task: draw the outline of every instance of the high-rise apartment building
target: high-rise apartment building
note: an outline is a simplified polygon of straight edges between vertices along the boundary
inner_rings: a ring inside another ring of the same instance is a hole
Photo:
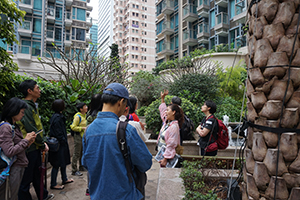
[[[72,52],[78,48],[82,49],[87,48],[91,40],[86,37],[92,24],[92,19],[89,17],[92,7],[87,5],[90,0],[24,0],[15,2],[20,10],[26,11],[23,24],[15,28],[15,32],[20,45],[15,44],[12,46],[4,47],[14,55],[14,61],[19,65],[19,72],[25,71],[28,72],[36,73],[49,79],[58,73],[50,67],[45,69],[38,61],[36,57],[50,57],[50,54],[46,50],[50,51],[56,60],[61,58],[61,57],[57,50],[53,47],[52,43],[55,43],[60,50],[67,54],[72,54]]]
[[[98,27],[97,20],[93,19],[92,22],[93,25],[92,26],[90,29],[89,33],[87,35],[87,40],[88,38],[90,39],[92,44],[89,45],[89,49],[91,53],[91,56],[96,57],[97,55],[97,48],[98,44],[97,46],[98,32]]]
[[[156,65],[158,65],[164,61],[177,58],[182,58],[183,56],[188,55],[197,48],[205,47],[207,49],[211,49],[220,44],[227,44],[234,47],[247,45],[246,44],[245,36],[243,34],[242,28],[246,21],[246,7],[247,3],[246,0],[158,0],[156,3],[156,55]]]
[[[99,46],[98,55],[101,56],[105,57],[109,57],[111,52],[110,47],[112,45],[113,41],[113,25],[114,1],[112,0],[99,0],[98,5],[98,40]]]
[[[114,43],[118,44],[119,48],[119,54],[121,63],[127,62],[131,67],[131,73],[137,72],[141,70],[151,71],[155,66],[155,0],[114,0],[114,18],[113,39]]]

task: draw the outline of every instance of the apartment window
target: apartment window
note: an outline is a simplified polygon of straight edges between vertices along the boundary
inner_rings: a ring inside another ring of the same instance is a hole
[[[135,8],[135,4],[132,4],[132,7]]]
[[[145,15],[145,19],[147,19],[147,15]]]
[[[138,38],[136,38],[136,42],[138,42]]]
[[[146,53],[146,48],[144,50]]]
[[[145,7],[145,11],[147,11],[147,7]]]
[[[72,28],[72,37],[73,41],[74,39],[76,40],[85,41],[85,34],[86,30],[84,29],[76,28]]]
[[[134,37],[132,37],[132,41],[134,42]]]
[[[144,48],[141,48],[141,51],[144,51]]]
[[[56,7],[55,12],[55,19],[57,20],[61,20],[62,18],[62,8],[60,7]],[[85,13],[85,10],[84,11]]]
[[[33,18],[33,32],[37,33],[41,33],[41,19],[35,18]]]
[[[134,55],[132,55],[132,59],[134,59]]]
[[[134,31],[136,30],[132,29],[132,33],[136,32]]]
[[[120,21],[122,21],[122,17],[120,17]]]
[[[73,7],[72,18],[78,20],[85,21],[86,19],[86,11],[83,9]]]
[[[135,21],[133,19],[132,24],[135,24]]]
[[[136,30],[136,33],[138,33],[138,30]]]
[[[136,55],[135,58],[138,59],[138,55]]]
[[[121,15],[123,12],[121,9],[120,11]]]
[[[148,41],[144,40],[145,43],[148,43],[146,42]]]
[[[55,41],[61,41],[62,39],[61,34],[62,36],[62,32],[61,28],[55,28]]]
[[[144,60],[146,60],[146,56],[144,56]]]
[[[139,5],[136,5],[136,8],[139,9]]]
[[[135,64],[136,69],[138,66],[138,64]]]
[[[135,16],[135,14],[136,13],[132,12],[132,15]]]
[[[37,10],[42,10],[42,2],[44,1],[40,0],[34,0],[34,3],[33,8]]]
[[[136,15],[137,18],[139,16],[137,12]]]
[[[134,66],[133,62],[131,66],[134,67]]]
[[[134,46],[132,46],[132,50],[134,50]]]
[[[138,47],[136,47],[136,50],[138,50]]]
[[[119,33],[119,37],[122,37],[122,33]]]
[[[144,18],[144,15],[142,13],[142,18]]]
[[[147,24],[145,22],[145,27],[147,27]]]

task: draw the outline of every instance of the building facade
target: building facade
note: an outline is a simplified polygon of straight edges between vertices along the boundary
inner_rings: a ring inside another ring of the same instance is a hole
[[[114,0],[114,18],[113,39],[114,43],[118,44],[119,48],[119,54],[121,63],[128,63],[131,67],[130,71],[133,74],[141,70],[147,71],[151,71],[155,66],[155,8],[155,1],[151,0]]]
[[[113,25],[114,1],[110,0],[99,0],[98,5],[98,40],[99,46],[98,55],[104,57],[109,57],[111,52],[110,47],[112,45],[113,41]]]
[[[167,60],[179,58],[179,59],[189,54],[197,48],[202,48],[211,49],[220,44],[228,44],[230,48],[235,48],[238,46],[246,46],[246,40],[242,29],[246,21],[247,5],[246,0],[158,0],[156,4],[156,55],[157,53],[156,62],[157,67],[161,63]]]
[[[91,41],[87,34],[92,24],[92,19],[89,17],[92,7],[87,5],[90,0],[23,0],[21,1],[16,1],[18,8],[26,12],[23,23],[17,27],[15,27],[15,32],[20,45],[16,44],[12,46],[5,47],[13,55],[14,62],[18,63],[19,69],[18,73],[24,73],[22,72],[37,74],[46,78],[50,78],[57,77],[57,72],[50,67],[42,66],[37,59],[39,57],[50,57],[49,50],[55,59],[61,59],[61,56],[55,48],[52,43],[56,44],[59,49],[66,54],[71,56],[73,50],[87,48]]]
[[[89,44],[89,51],[91,52],[91,56],[96,57],[97,57],[97,49],[98,43],[97,45],[98,41],[97,43],[98,37],[98,25],[97,20],[93,19],[92,22],[92,27],[90,29],[89,33],[87,34],[87,38],[90,38],[92,44]]]

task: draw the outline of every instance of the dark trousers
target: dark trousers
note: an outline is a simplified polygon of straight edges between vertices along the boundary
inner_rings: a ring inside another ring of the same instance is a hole
[[[53,167],[51,173],[51,186],[53,187],[57,185],[57,176],[59,168],[57,168]],[[66,170],[66,166],[62,167],[60,167],[61,175],[62,183],[66,182],[68,179],[67,180]]]
[[[29,162],[28,167],[25,168],[25,170],[21,183],[19,190],[18,197],[19,200],[32,200],[32,198],[29,190],[30,188],[30,184],[33,183],[33,186],[35,190],[37,196],[39,200],[40,200],[40,178],[41,176],[39,168],[41,165],[41,152],[40,150],[36,150],[25,154],[26,155]],[[48,192],[46,188],[44,186],[43,199],[44,199],[48,196]]]
[[[205,153],[205,157],[206,156],[216,156],[217,154],[217,150],[215,151],[210,152],[206,152],[206,153],[204,152],[206,151],[202,148],[201,149],[201,153],[202,157]]]

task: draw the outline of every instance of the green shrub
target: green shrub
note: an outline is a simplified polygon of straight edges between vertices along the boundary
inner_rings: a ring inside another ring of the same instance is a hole
[[[169,90],[170,94],[182,97],[187,99],[196,105],[201,106],[205,100],[213,100],[217,97],[218,93],[219,84],[216,76],[211,76],[204,74],[185,74],[187,75],[183,75],[180,79],[174,81],[170,86]]]
[[[147,108],[147,106],[143,106],[137,110],[136,111],[137,115],[140,116],[145,116],[145,112]]]
[[[238,101],[234,99],[231,97],[226,97],[224,98],[220,98],[216,101],[217,107],[216,117],[222,120],[223,120],[223,115],[225,115],[229,116],[229,121],[232,122],[239,122],[241,113],[242,103],[241,101]],[[245,108],[244,109],[245,111]]]
[[[160,129],[162,125],[162,121],[160,116],[159,107],[160,103],[161,105],[161,99],[157,99],[149,105],[146,109],[145,116],[146,114],[146,120],[147,128],[152,130],[154,133],[159,134]],[[194,122],[195,126],[198,124],[203,117],[204,116],[199,109],[199,108],[185,98],[181,98],[182,102],[181,106],[185,114]],[[171,98],[174,97],[169,95],[165,97],[165,101],[167,105],[171,102]]]

